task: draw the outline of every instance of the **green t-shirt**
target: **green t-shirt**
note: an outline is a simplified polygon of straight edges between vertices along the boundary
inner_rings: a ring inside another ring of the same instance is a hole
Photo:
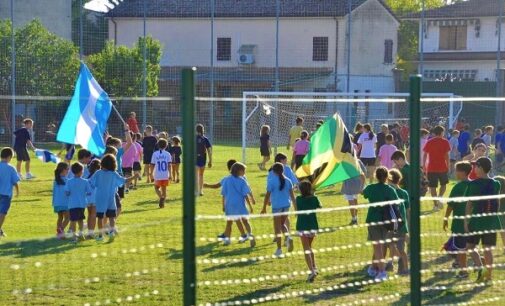
[[[492,195],[499,195],[501,186],[499,182],[495,180],[487,178],[482,179],[482,178],[469,182],[467,190],[465,194],[466,197],[478,196],[491,195],[489,194],[484,194],[484,190],[485,190],[488,184],[493,184],[494,189]],[[499,216],[493,215],[494,216],[478,217],[472,217],[469,222],[469,230],[472,232],[476,231],[493,230],[497,230],[501,229],[501,224]],[[472,215],[478,214],[483,211],[487,212],[486,208],[482,209],[482,205],[487,205],[488,200],[484,201],[472,201]]]
[[[297,218],[296,229],[298,231],[310,231],[319,229],[318,224],[317,218],[315,213],[311,213],[307,214],[299,214]],[[306,197],[298,196],[296,199],[297,211],[313,210],[316,209],[321,208],[321,204],[316,196],[310,196]]]
[[[369,185],[364,189],[363,194],[365,199],[368,199],[369,203],[374,203],[387,201],[398,200],[399,198],[394,188],[390,186],[383,183],[377,183]],[[375,222],[379,222],[383,221],[383,207],[369,207],[366,219],[366,223]]]
[[[407,211],[410,207],[410,203],[409,196],[408,192],[400,188],[395,190],[400,199],[404,200],[404,202],[400,204],[399,209],[401,216],[402,221],[403,219],[403,225],[400,229],[400,233],[404,233],[404,234],[408,233],[408,226]]]
[[[461,181],[456,184],[451,191],[449,198],[460,197],[464,197],[470,181]],[[453,209],[453,216],[458,217],[465,216],[466,202],[449,202],[447,205]],[[461,234],[465,233],[464,228],[464,219],[457,218],[453,218],[451,225],[451,232],[454,233]]]
[[[403,168],[400,169],[400,171],[402,175],[402,180],[400,183],[400,187],[405,190],[408,190],[409,186],[409,182],[410,168],[411,168],[410,164],[406,163]]]

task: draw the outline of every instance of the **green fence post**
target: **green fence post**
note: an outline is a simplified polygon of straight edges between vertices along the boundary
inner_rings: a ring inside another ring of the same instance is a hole
[[[410,156],[411,170],[409,176],[409,191],[411,207],[410,242],[411,276],[411,306],[421,306],[421,252],[420,230],[421,226],[420,221],[420,178],[421,174],[420,163],[420,151],[421,105],[422,79],[421,75],[412,75],[410,78],[410,96],[409,100],[410,118]]]
[[[181,103],[183,138],[184,142],[183,159],[185,162],[183,164],[183,260],[183,305],[190,306],[196,304],[196,263],[195,259],[196,255],[195,250],[195,173],[194,166],[196,158],[195,129],[195,79],[194,75],[197,68],[188,68],[182,70]]]

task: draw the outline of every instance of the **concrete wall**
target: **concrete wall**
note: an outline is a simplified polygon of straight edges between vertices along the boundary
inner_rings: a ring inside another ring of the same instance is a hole
[[[424,70],[477,70],[475,81],[486,81],[486,79],[492,81],[496,80],[496,61],[489,60],[487,61],[463,61],[441,62],[424,62]]]
[[[15,26],[18,27],[23,25],[36,18],[40,20],[45,27],[50,31],[66,39],[71,40],[71,9],[72,1],[68,0],[14,0],[14,12]],[[0,19],[10,19],[10,0],[0,0]]]

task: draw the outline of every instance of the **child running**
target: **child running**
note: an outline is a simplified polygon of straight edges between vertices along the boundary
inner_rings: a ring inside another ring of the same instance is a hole
[[[261,212],[262,214],[266,214],[266,207],[270,202],[272,207],[272,212],[274,214],[274,230],[276,238],[277,249],[274,255],[278,257],[282,256],[281,239],[282,234],[284,234],[288,251],[290,253],[293,249],[293,241],[289,234],[289,230],[285,223],[286,223],[287,215],[282,213],[288,213],[291,203],[295,203],[295,199],[292,182],[284,174],[284,165],[280,163],[275,163],[272,168],[274,176],[272,179],[267,179],[267,191],[265,195],[263,208]]]
[[[1,149],[0,156],[1,160],[0,165],[0,238],[7,237],[2,227],[4,223],[7,214],[11,206],[12,192],[13,186],[16,190],[16,196],[20,195],[19,194],[19,190],[18,183],[20,179],[16,170],[9,164],[14,154],[13,148],[8,147]]]
[[[92,195],[92,190],[88,180],[83,178],[82,178],[84,167],[79,163],[77,162],[71,165],[71,170],[74,176],[74,177],[66,182],[65,187],[65,192],[68,197],[68,206],[70,218],[70,224],[69,228],[74,237],[75,242],[84,240],[83,229],[84,225],[83,221],[85,217],[84,211],[88,204],[88,197]],[[76,223],[80,232],[76,233]]]
[[[177,136],[173,136],[172,139],[173,145],[171,149],[172,161],[172,165],[171,163],[172,169],[172,180],[175,184],[180,182],[180,166],[182,161],[181,156],[182,156],[181,139]]]
[[[368,240],[374,242],[373,249],[373,260],[368,269],[368,275],[378,281],[385,281],[388,277],[384,264],[385,258],[384,245],[380,242],[387,239],[388,231],[384,225],[380,224],[378,225],[370,225],[368,228]],[[389,174],[387,168],[383,167],[378,167],[375,172],[375,177],[379,183],[368,185],[363,192],[363,196],[368,199],[370,204],[387,201],[398,200],[399,198],[394,188],[386,184]],[[384,207],[377,207],[373,206],[368,208],[366,223],[370,224],[372,223],[383,222],[383,213]]]
[[[271,152],[272,154],[271,149],[270,134],[269,136],[270,130],[270,126],[266,125],[261,126],[260,137],[260,151],[262,158],[262,162],[258,164],[259,169],[264,171],[265,169],[266,171],[266,163],[270,160]]]
[[[170,166],[172,162],[172,158],[169,152],[165,150],[167,148],[168,144],[167,140],[161,138],[158,142],[158,150],[153,153],[150,167],[152,175],[151,179],[154,181],[154,187],[157,194],[159,198],[159,208],[164,208],[167,195],[167,187],[169,183],[170,177]]]
[[[466,244],[467,240],[465,235],[464,220],[466,208],[466,203],[456,202],[448,202],[443,225],[444,232],[448,230],[448,220],[452,213],[453,218],[451,225],[451,232],[453,235],[451,238],[453,243],[454,249],[459,252],[456,256],[457,267],[462,269],[457,276],[459,278],[468,278],[468,272],[465,270],[467,266]],[[463,161],[455,164],[455,176],[458,181],[453,188],[449,196],[451,198],[460,197],[464,197],[470,181],[469,176],[472,169],[472,165],[469,162]]]
[[[143,153],[144,175],[148,184],[151,182],[150,179],[152,175],[150,166],[153,154],[158,140],[153,134],[153,130],[152,126],[148,125],[145,129],[144,133],[144,137],[142,141]]]
[[[57,214],[56,230],[57,236],[60,240],[64,238],[65,229],[70,221],[69,218],[68,197],[65,190],[66,186],[67,179],[67,175],[69,171],[69,165],[65,162],[58,163],[54,172],[54,177],[52,197],[52,204],[54,212]]]
[[[319,228],[316,213],[310,213],[308,214],[299,214],[297,219],[296,228],[298,234],[301,240],[305,255],[305,259],[308,267],[311,272],[306,280],[309,282],[313,282],[318,273],[317,265],[316,265],[314,253],[312,250],[312,244]],[[301,195],[297,197],[295,207],[296,211],[301,211],[314,210],[322,207],[318,198],[314,196],[312,184],[306,180],[300,183],[299,187]]]
[[[499,203],[498,199],[489,199],[491,200],[473,201],[469,201],[466,205],[465,215],[472,217],[464,219],[464,225],[465,233],[471,234],[467,239],[467,249],[472,251],[470,254],[478,271],[478,276],[477,281],[478,283],[492,280],[492,273],[493,257],[492,250],[496,245],[497,237],[497,233],[502,227],[499,216],[496,214],[499,209]],[[499,195],[501,187],[499,182],[489,177],[489,174],[492,168],[492,161],[486,157],[481,157],[476,162],[476,173],[478,177],[476,180],[470,182],[465,193],[465,197]],[[483,263],[476,247],[481,243],[484,249],[484,261]],[[482,216],[482,214],[492,214],[489,216]]]
[[[248,218],[246,217],[249,213],[245,205],[248,201],[250,212],[252,213],[253,209],[249,202],[248,197],[251,192],[246,180],[244,179],[246,168],[244,164],[237,162],[231,166],[231,175],[222,180],[222,188],[221,193],[223,197],[223,211],[228,218],[224,236],[224,244],[229,245],[230,243],[231,227],[234,220],[241,233],[244,233],[244,227],[246,232],[246,236],[242,236],[239,242],[242,243],[248,240],[250,241],[250,246],[254,247],[256,244]]]

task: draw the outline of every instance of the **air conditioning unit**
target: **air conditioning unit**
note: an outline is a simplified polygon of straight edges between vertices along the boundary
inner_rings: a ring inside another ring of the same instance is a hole
[[[254,55],[252,54],[240,54],[238,60],[239,64],[246,65],[250,65],[254,63]]]

